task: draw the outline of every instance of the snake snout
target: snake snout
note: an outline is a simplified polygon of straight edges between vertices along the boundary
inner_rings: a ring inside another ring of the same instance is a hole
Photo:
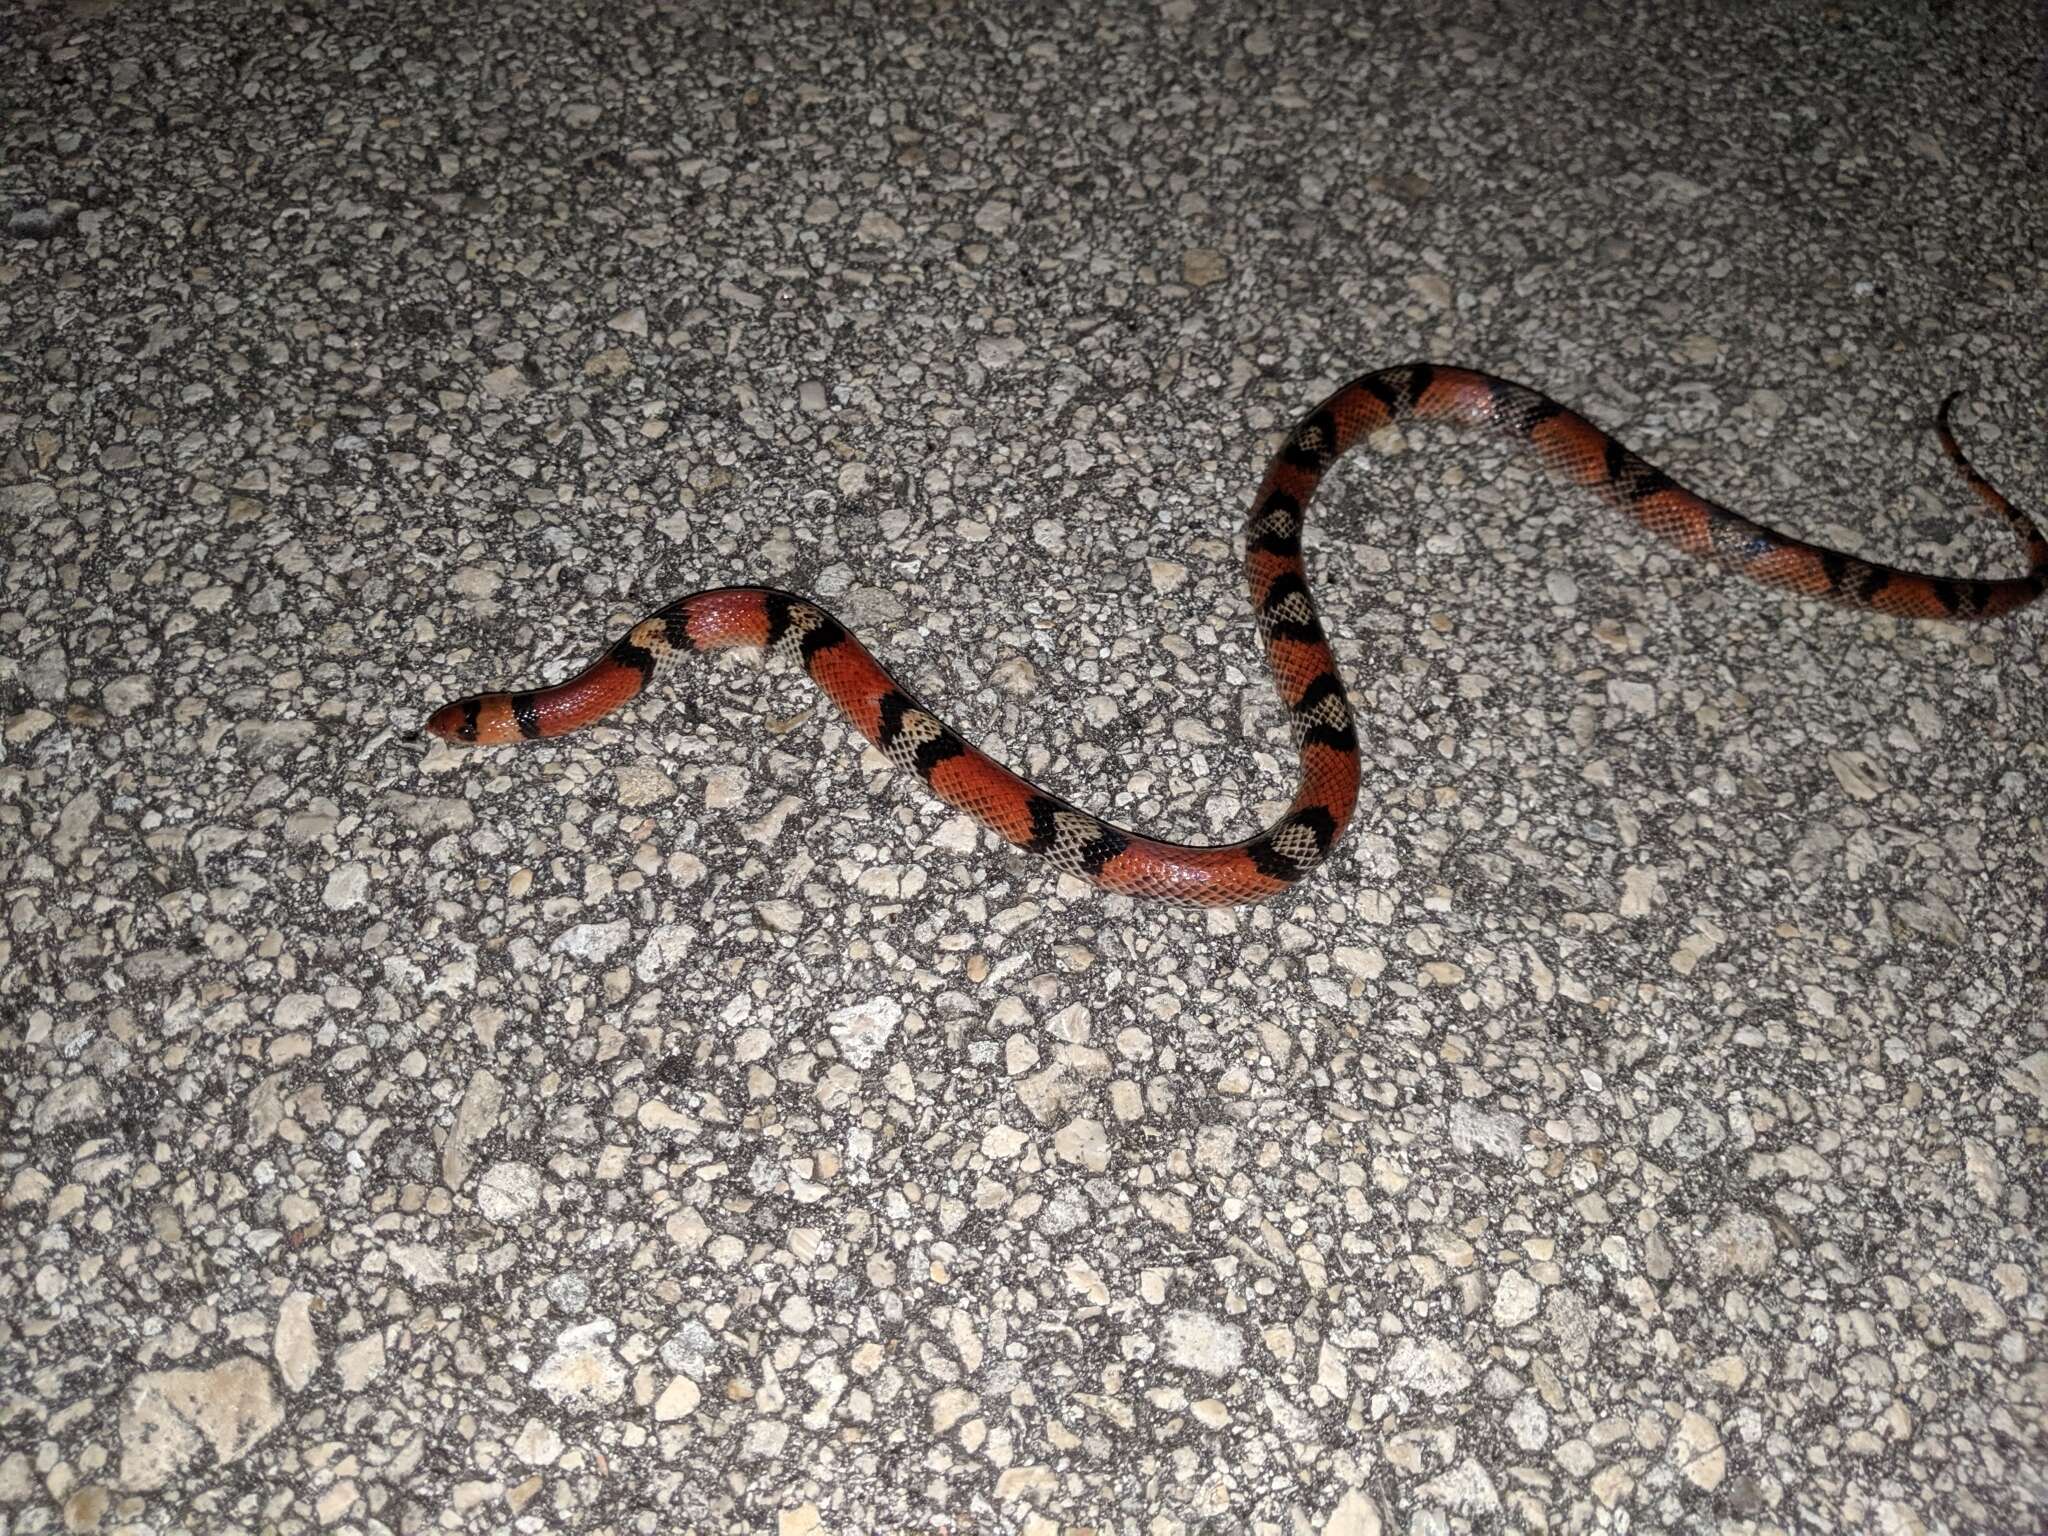
[[[475,714],[459,701],[441,707],[428,716],[421,728],[428,734],[449,741],[475,741]]]

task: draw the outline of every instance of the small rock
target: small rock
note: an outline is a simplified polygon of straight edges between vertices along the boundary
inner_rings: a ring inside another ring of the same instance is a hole
[[[273,1353],[286,1389],[295,1392],[303,1390],[318,1369],[320,1357],[311,1318],[312,1297],[304,1291],[292,1291],[282,1304],[273,1338]]]
[[[608,1341],[617,1333],[614,1323],[602,1318],[566,1329],[559,1335],[555,1351],[533,1372],[529,1383],[566,1409],[587,1413],[620,1401],[626,1390],[626,1367],[612,1351]]]
[[[565,1447],[561,1437],[551,1426],[537,1418],[529,1418],[513,1443],[513,1452],[525,1464],[538,1467],[552,1465],[561,1455]]]
[[[979,1407],[979,1400],[975,1393],[963,1388],[954,1387],[941,1390],[931,1400],[931,1424],[933,1434],[944,1434]]]
[[[462,1188],[473,1165],[473,1153],[477,1144],[494,1129],[502,1106],[503,1089],[494,1076],[479,1068],[472,1076],[459,1103],[442,1152],[441,1175],[443,1184],[451,1190]]]
[[[351,1392],[359,1391],[383,1371],[387,1359],[382,1333],[372,1332],[352,1341],[338,1350],[335,1358],[336,1370],[344,1388]]]
[[[156,698],[155,684],[148,676],[130,675],[109,683],[102,692],[102,701],[108,713],[117,717],[128,717],[152,705]]]
[[[0,1504],[12,1504],[26,1501],[38,1487],[33,1465],[25,1453],[17,1451],[0,1460]]]
[[[996,1481],[996,1498],[1003,1502],[1041,1502],[1056,1494],[1060,1486],[1059,1476],[1049,1467],[1039,1463],[1008,1467]],[[1040,1531],[1058,1529],[1049,1525],[1035,1528],[1027,1523],[1022,1529],[1032,1536],[1039,1536]]]
[[[1198,247],[1184,251],[1182,269],[1183,280],[1192,287],[1204,287],[1219,281],[1227,274],[1228,266],[1225,256],[1217,249]]]
[[[1727,1474],[1727,1457],[1718,1430],[1705,1416],[1695,1411],[1687,1411],[1682,1416],[1668,1447],[1668,1458],[1690,1482],[1707,1492],[1718,1488]]]
[[[905,1014],[902,1005],[892,998],[878,996],[837,1010],[827,1016],[828,1025],[842,1060],[856,1071],[863,1071],[872,1066],[893,1035]]]
[[[538,1206],[542,1190],[540,1172],[531,1165],[514,1160],[493,1164],[480,1179],[476,1195],[479,1211],[492,1223],[503,1224],[516,1221],[533,1212]]]
[[[1150,557],[1146,563],[1153,590],[1162,593],[1176,591],[1186,584],[1189,572],[1186,564]]]
[[[1344,1494],[1321,1529],[1320,1536],[1379,1536],[1383,1528],[1383,1518],[1378,1505],[1364,1489],[1351,1489]]]
[[[485,393],[493,399],[515,401],[527,395],[531,388],[524,375],[517,366],[508,365],[488,373],[482,382]]]
[[[1410,275],[1407,279],[1407,285],[1412,292],[1427,305],[1436,310],[1449,310],[1454,302],[1454,292],[1448,280],[1438,273],[1425,272]]]
[[[675,968],[698,943],[699,932],[689,924],[671,923],[655,927],[642,946],[634,963],[635,974],[642,983],[651,983]]]
[[[1718,1279],[1729,1275],[1760,1276],[1769,1271],[1775,1262],[1777,1254],[1775,1237],[1768,1221],[1756,1214],[1738,1209],[1729,1209],[1705,1241],[1699,1253],[1700,1268],[1708,1279]]]
[[[788,900],[778,899],[758,903],[754,909],[763,927],[772,932],[789,935],[800,933],[806,925],[806,913],[798,903]]]
[[[1590,1359],[1596,1319],[1595,1310],[1570,1287],[1560,1286],[1550,1291],[1545,1302],[1546,1323],[1565,1362],[1575,1368],[1583,1365]]]
[[[1026,343],[1022,338],[1012,335],[981,337],[976,344],[976,358],[983,366],[990,369],[1007,368],[1026,354]]]
[[[45,1135],[61,1127],[98,1120],[104,1112],[104,1095],[99,1080],[90,1073],[63,1081],[45,1095],[36,1108],[32,1122],[35,1133]]]
[[[445,1258],[439,1250],[429,1244],[395,1244],[387,1250],[391,1265],[411,1284],[422,1286],[446,1285],[451,1278]]]
[[[350,862],[337,867],[330,875],[324,887],[322,899],[324,907],[334,911],[350,910],[363,904],[368,895],[370,880],[367,866],[360,862]]]
[[[1242,1363],[1244,1348],[1243,1334],[1238,1328],[1208,1313],[1182,1309],[1166,1318],[1164,1333],[1165,1352],[1169,1363],[1182,1368],[1219,1376],[1234,1373]]]
[[[338,1521],[354,1507],[359,1495],[359,1486],[353,1479],[341,1479],[331,1486],[320,1497],[315,1506],[316,1519],[323,1525],[331,1525]]]
[[[111,1504],[109,1491],[99,1486],[89,1486],[75,1491],[64,1500],[63,1511],[64,1529],[68,1532],[83,1532],[95,1529],[103,1518]]]
[[[1843,791],[1853,800],[1867,802],[1877,799],[1890,788],[1880,769],[1866,752],[1828,752],[1825,759]]]
[[[1497,1512],[1500,1507],[1498,1490],[1491,1477],[1476,1459],[1470,1457],[1418,1488],[1417,1493],[1421,1498],[1446,1506],[1468,1516],[1482,1516]]]
[[[1466,1156],[1481,1150],[1504,1159],[1518,1158],[1524,1143],[1526,1123],[1521,1116],[1508,1113],[1486,1114],[1469,1101],[1461,1100],[1450,1108],[1448,1122],[1448,1135],[1454,1149]]]
[[[997,1161],[1002,1161],[1017,1157],[1029,1140],[1023,1131],[1007,1125],[997,1125],[986,1131],[981,1139],[980,1150],[984,1156]]]
[[[1414,1390],[1433,1397],[1449,1396],[1464,1391],[1473,1381],[1472,1367],[1450,1344],[1441,1340],[1404,1337],[1387,1360],[1387,1370],[1396,1379]]]
[[[1514,1270],[1504,1275],[1496,1288],[1492,1310],[1493,1322],[1503,1327],[1517,1327],[1533,1318],[1539,1309],[1541,1301],[1541,1288],[1520,1270]]]
[[[678,789],[673,779],[652,764],[635,764],[615,770],[616,798],[620,805],[630,809],[640,809],[669,803],[677,797]]]
[[[123,1396],[118,1429],[122,1447],[119,1480],[124,1487],[139,1491],[162,1487],[192,1467],[203,1450],[210,1449],[216,1466],[227,1467],[240,1459],[283,1423],[283,1412],[274,1395],[270,1373],[259,1359],[243,1356],[206,1370],[193,1369],[146,1373],[134,1379]]]
[[[701,1392],[697,1384],[684,1375],[673,1378],[654,1403],[654,1414],[658,1421],[669,1422],[686,1417],[694,1411],[701,1399]]]
[[[1078,1118],[1059,1130],[1054,1136],[1054,1153],[1063,1161],[1080,1164],[1093,1172],[1104,1172],[1110,1163],[1110,1148],[1103,1123],[1091,1118]]]
[[[899,243],[906,237],[903,226],[887,214],[879,210],[870,210],[862,215],[857,227],[858,238],[871,242],[889,244]]]
[[[90,790],[84,790],[68,800],[59,814],[57,826],[49,844],[52,855],[60,863],[71,863],[79,849],[94,836],[102,808],[100,798]]]
[[[620,919],[609,923],[576,925],[559,934],[553,941],[550,949],[592,962],[601,962],[608,959],[630,939],[631,925],[626,919]]]
[[[1534,1394],[1524,1393],[1516,1402],[1506,1417],[1505,1423],[1517,1446],[1526,1452],[1537,1452],[1548,1442],[1550,1422],[1548,1411]]]

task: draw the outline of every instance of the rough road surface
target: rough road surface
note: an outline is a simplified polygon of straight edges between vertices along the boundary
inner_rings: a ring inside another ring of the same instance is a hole
[[[459,751],[416,734],[430,706],[477,689],[560,679],[642,613],[697,587],[756,580],[817,595],[960,729],[1069,799],[1162,836],[1233,840],[1288,798],[1290,754],[1239,582],[1238,518],[1281,431],[1346,376],[1423,357],[1520,377],[1588,413],[1686,484],[1803,535],[1890,561],[1983,575],[2019,567],[1942,460],[1928,423],[1952,387],[1963,440],[2019,501],[2048,502],[2048,116],[2032,5],[1509,6],[306,4],[25,2],[0,40],[0,1532],[871,1532],[2030,1531],[2048,1525],[2044,1155],[2048,1155],[2048,611],[1966,631],[1826,610],[1686,562],[1490,443],[1417,434],[1346,463],[1316,502],[1308,553],[1362,727],[1367,799],[1336,858],[1276,906],[1203,915],[1141,909],[1061,881],[920,796],[783,670],[712,660],[592,733],[526,749]]]

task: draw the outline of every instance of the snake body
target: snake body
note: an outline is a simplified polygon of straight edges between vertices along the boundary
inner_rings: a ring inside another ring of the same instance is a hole
[[[1977,495],[2012,528],[2030,563],[2026,576],[1984,580],[1915,573],[1868,561],[1781,534],[1688,491],[1584,418],[1528,386],[1465,369],[1424,363],[1373,371],[1340,388],[1295,426],[1271,462],[1252,503],[1245,530],[1247,581],[1268,664],[1288,714],[1300,761],[1301,785],[1285,812],[1261,833],[1229,846],[1178,845],[1119,828],[1014,774],[960,736],[892,677],[830,612],[800,596],[760,586],[717,588],[683,597],[636,623],[605,655],[565,683],[534,690],[482,694],[445,705],[427,719],[426,730],[452,742],[495,744],[557,736],[591,724],[630,700],[684,655],[738,645],[788,649],[859,733],[934,794],[1012,843],[1104,889],[1145,900],[1205,906],[1255,902],[1288,890],[1330,855],[1352,818],[1359,791],[1361,758],[1355,718],[1309,589],[1302,551],[1305,509],[1324,474],[1350,447],[1381,429],[1413,421],[1490,428],[1529,448],[1562,479],[1591,490],[1651,534],[1766,585],[1906,618],[1972,622],[2014,611],[2048,589],[2048,538],[1969,465],[1950,431],[1946,401],[1936,423],[1942,445]]]

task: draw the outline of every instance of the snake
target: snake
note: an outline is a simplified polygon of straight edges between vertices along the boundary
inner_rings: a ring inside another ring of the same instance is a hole
[[[1972,623],[2016,611],[2048,590],[2048,537],[1972,467],[1950,428],[1951,393],[1934,423],[1942,446],[1975,494],[2014,531],[2030,565],[2024,576],[1986,580],[1921,573],[1867,560],[1778,532],[1687,490],[1592,422],[1528,385],[1465,368],[1424,362],[1370,371],[1338,389],[1289,430],[1258,486],[1244,528],[1246,582],[1268,666],[1288,717],[1300,769],[1300,785],[1287,809],[1263,831],[1230,845],[1194,845],[1160,840],[1113,824],[1014,773],[955,731],[905,687],[823,605],[765,585],[719,587],[684,596],[642,619],[583,671],[554,686],[472,695],[435,709],[423,729],[449,743],[492,745],[554,738],[607,717],[687,656],[734,646],[791,654],[855,730],[942,802],[1067,874],[1139,901],[1210,907],[1259,902],[1292,889],[1331,855],[1357,810],[1361,779],[1359,725],[1308,584],[1302,549],[1306,507],[1326,472],[1353,446],[1387,429],[1418,422],[1489,431],[1533,453],[1558,479],[1586,489],[1660,540],[1763,585],[1905,619]]]

